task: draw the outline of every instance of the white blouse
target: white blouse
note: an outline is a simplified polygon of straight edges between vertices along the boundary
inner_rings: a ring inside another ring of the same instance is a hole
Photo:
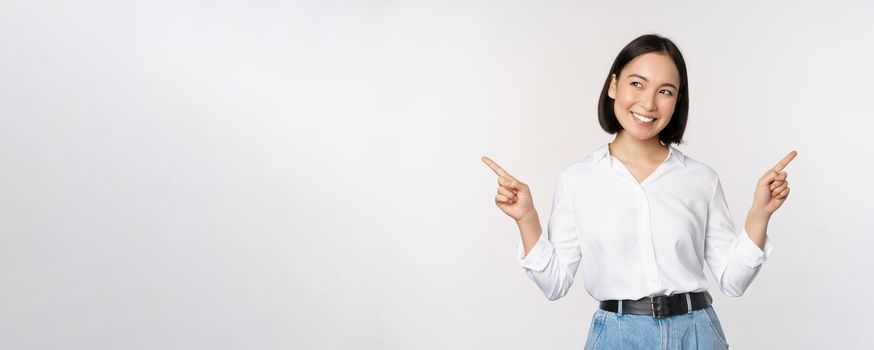
[[[763,251],[754,243],[744,229],[737,234],[717,173],[705,164],[685,156],[673,146],[669,146],[669,156],[640,184],[618,159],[609,154],[608,144],[604,144],[589,155],[563,169],[557,183],[547,229],[525,257],[521,238],[517,246],[519,263],[548,299],[555,300],[564,296],[572,285],[577,268],[581,265],[586,290],[595,300],[630,299],[687,292],[700,292],[708,289],[708,282],[704,273],[705,261],[726,296],[741,296],[755,278],[773,248],[767,235]]]

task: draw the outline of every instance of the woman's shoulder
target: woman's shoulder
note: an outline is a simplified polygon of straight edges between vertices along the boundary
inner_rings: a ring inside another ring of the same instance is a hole
[[[681,152],[673,146],[670,146],[674,152],[676,152],[682,159],[683,168],[688,174],[710,180],[714,180],[718,178],[718,174],[715,169],[706,163]]]
[[[582,157],[566,165],[561,171],[563,174],[583,171],[587,171],[595,167],[598,163],[609,155],[608,143],[605,143],[598,146]]]

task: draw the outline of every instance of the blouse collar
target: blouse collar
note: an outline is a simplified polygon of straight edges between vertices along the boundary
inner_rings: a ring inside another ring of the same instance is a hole
[[[609,143],[605,143],[594,151],[592,160],[594,164],[599,164],[602,160],[607,159],[612,165],[612,158],[609,153]],[[673,159],[677,161],[683,166],[685,166],[685,155],[680,151],[671,145],[669,145],[669,154],[665,161],[665,162],[669,161]]]

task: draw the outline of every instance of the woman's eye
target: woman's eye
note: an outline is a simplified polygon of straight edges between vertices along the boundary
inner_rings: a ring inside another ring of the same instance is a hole
[[[663,93],[667,95],[672,96],[673,94],[673,92],[669,90],[661,90],[661,93]]]
[[[641,87],[642,85],[638,82],[634,81],[636,82],[632,82],[631,85],[637,87]]]

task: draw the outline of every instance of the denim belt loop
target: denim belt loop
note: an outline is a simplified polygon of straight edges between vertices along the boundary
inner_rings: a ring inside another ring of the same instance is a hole
[[[623,304],[623,300],[619,300],[618,303],[618,316],[622,316]]]

